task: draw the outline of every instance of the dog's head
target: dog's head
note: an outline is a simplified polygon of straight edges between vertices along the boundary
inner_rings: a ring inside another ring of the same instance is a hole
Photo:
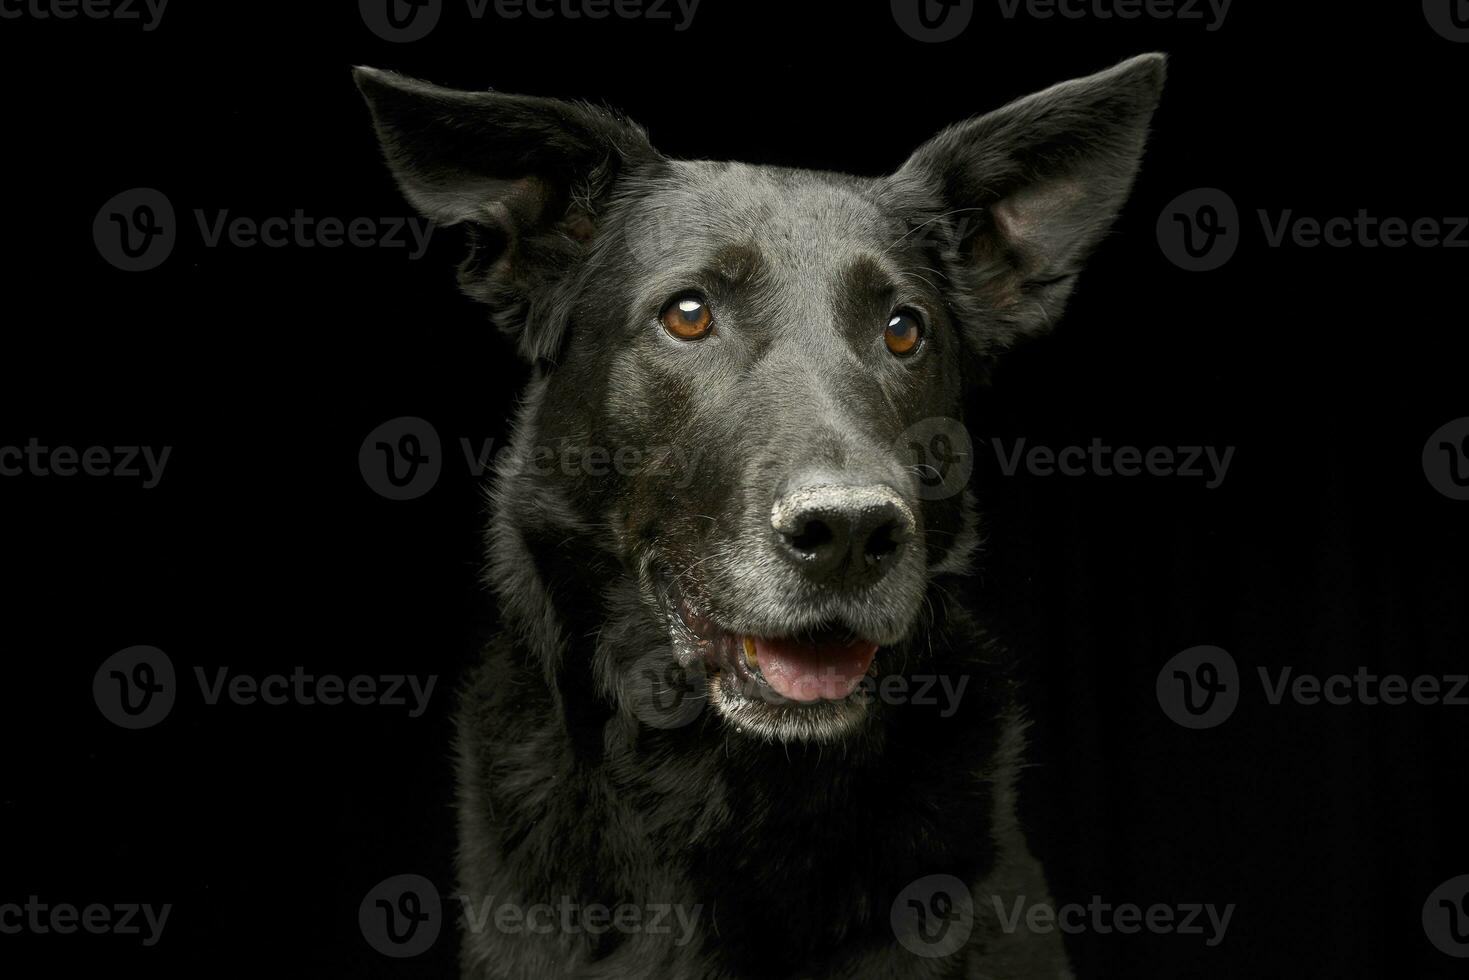
[[[600,604],[596,623],[618,618],[660,623],[659,657],[710,671],[709,696],[725,718],[765,737],[835,739],[859,726],[871,705],[853,692],[890,650],[913,642],[934,577],[963,569],[976,540],[968,496],[944,468],[965,443],[956,422],[967,374],[993,354],[1056,320],[1083,263],[1128,195],[1162,83],[1165,59],[1151,54],[1042,92],[941,132],[889,177],[873,179],[769,167],[671,159],[654,149],[640,128],[603,109],[542,98],[448,90],[369,68],[356,72],[392,169],[409,201],[440,224],[465,226],[472,248],[459,277],[537,368],[512,459],[499,471],[496,585],[556,661],[569,612]]]

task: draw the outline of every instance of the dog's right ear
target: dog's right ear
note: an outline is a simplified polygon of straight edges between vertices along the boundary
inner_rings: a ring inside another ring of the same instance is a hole
[[[369,106],[387,161],[403,193],[418,210],[440,225],[463,225],[468,231],[472,251],[460,268],[460,286],[471,296],[489,304],[499,326],[518,332],[528,311],[556,313],[548,297],[596,236],[603,207],[619,175],[660,160],[640,128],[606,109],[554,99],[447,89],[389,72],[359,66],[353,76]],[[565,324],[549,322],[519,334],[520,349],[531,360],[553,356]]]

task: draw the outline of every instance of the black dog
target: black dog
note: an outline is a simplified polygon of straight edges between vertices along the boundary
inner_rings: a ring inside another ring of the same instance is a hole
[[[1069,977],[1059,937],[1018,929],[1009,909],[1048,902],[1044,879],[1016,824],[1013,783],[1024,743],[1008,657],[958,599],[977,541],[973,499],[931,451],[954,433],[964,392],[1000,350],[1055,323],[1083,263],[1128,196],[1163,80],[1164,58],[1151,54],[949,128],[885,179],[665,158],[635,125],[603,109],[535,97],[453,91],[371,69],[356,72],[391,167],[410,202],[439,223],[464,225],[471,245],[459,279],[537,368],[516,422],[514,452],[494,476],[488,574],[510,628],[467,686],[458,720],[463,977]]]

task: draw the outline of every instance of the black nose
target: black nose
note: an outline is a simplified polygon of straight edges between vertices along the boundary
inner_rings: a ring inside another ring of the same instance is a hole
[[[883,574],[914,533],[914,513],[895,490],[882,484],[859,486],[820,484],[791,487],[777,498],[772,511],[772,523],[783,549],[811,581],[823,584],[855,585],[873,581]]]

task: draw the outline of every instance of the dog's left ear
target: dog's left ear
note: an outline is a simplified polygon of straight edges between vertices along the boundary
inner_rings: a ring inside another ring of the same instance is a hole
[[[584,255],[598,231],[603,208],[621,176],[660,160],[642,129],[610,111],[581,103],[485,91],[456,91],[386,71],[358,67],[353,75],[367,102],[387,161],[404,195],[421,212],[441,225],[461,225],[467,229],[471,253],[460,267],[460,286],[468,295],[488,304],[498,325],[516,335],[522,352],[531,360],[553,356],[564,326],[564,305],[557,302],[557,288]]]
[[[926,202],[916,213],[918,223],[936,218],[955,231],[946,269],[980,348],[1004,345],[1050,326],[1058,316],[1088,255],[1107,231],[1129,193],[1140,162],[1149,121],[1159,101],[1167,60],[1161,53],[1139,56],[1095,75],[1059,84],[988,114],[950,127],[918,150],[890,181],[901,198]]]

